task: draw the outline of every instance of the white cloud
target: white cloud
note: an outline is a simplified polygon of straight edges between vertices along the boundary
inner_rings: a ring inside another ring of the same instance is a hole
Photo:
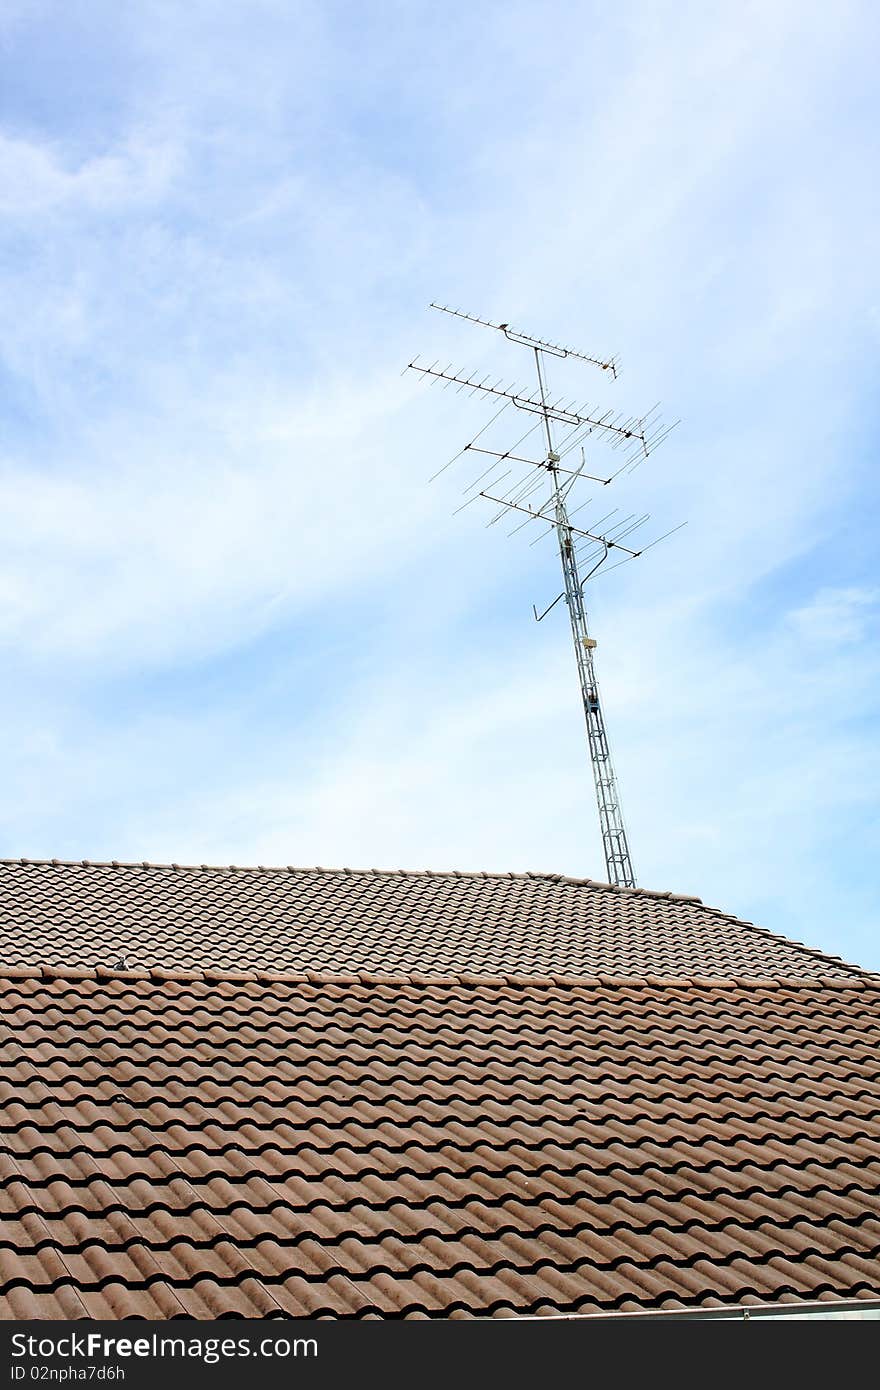
[[[819,591],[810,602],[791,611],[788,616],[789,621],[804,641],[812,645],[842,646],[863,641],[870,624],[876,619],[880,600],[880,589],[850,586],[842,588],[826,588]]]
[[[0,522],[0,640],[80,660],[98,657],[114,665],[192,655],[241,638],[271,619],[266,604],[283,598],[282,613],[345,589],[364,568],[375,579],[412,551],[417,536],[399,533],[407,511],[387,504],[403,500],[386,459],[362,435],[365,412],[357,416],[352,395],[342,402],[310,402],[265,416],[250,431],[244,401],[223,401],[224,428],[213,427],[214,457],[179,449],[170,459],[161,457],[162,437],[126,440],[122,422],[115,437],[101,439],[101,463],[70,475],[8,467],[3,480],[4,506]],[[410,507],[426,505],[419,495]]]
[[[161,200],[180,171],[180,152],[174,144],[137,135],[128,136],[110,153],[88,157],[70,166],[60,149],[46,143],[0,134],[0,214],[7,218],[30,218],[62,208],[95,214],[109,213]]]

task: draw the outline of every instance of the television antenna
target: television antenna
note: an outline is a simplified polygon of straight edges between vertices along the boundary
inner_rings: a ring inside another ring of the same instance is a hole
[[[594,778],[608,882],[619,887],[634,888],[636,884],[595,671],[596,642],[590,634],[583,592],[585,584],[605,565],[608,570],[635,559],[676,531],[678,526],[637,549],[623,543],[650,519],[648,514],[627,516],[602,529],[616,514],[616,509],[589,526],[571,520],[590,500],[569,507],[575,486],[587,480],[606,487],[622,473],[632,471],[658,447],[678,422],[664,426],[655,407],[643,417],[628,416],[548,395],[546,358],[568,359],[593,365],[616,380],[620,370],[618,359],[594,357],[448,306],[432,303],[430,308],[497,332],[533,355],[537,384],[531,391],[476,372],[467,374],[437,360],[425,365],[418,356],[404,367],[431,383],[477,395],[499,405],[494,416],[431,480],[469,452],[491,461],[465,490],[460,511],[479,498],[494,505],[489,527],[506,517],[516,521],[511,535],[535,522],[541,529],[532,544],[555,532],[563,575],[563,589],[541,613],[533,608],[535,620],[542,621],[563,597],[568,608]],[[510,410],[537,417],[523,435],[507,448],[489,449],[485,437],[500,416]],[[607,474],[587,472],[586,440],[594,435],[618,451],[620,461]],[[527,439],[538,432],[546,451],[543,458],[519,452]],[[539,505],[536,497],[544,485],[550,495]],[[579,449],[580,461],[563,462]]]

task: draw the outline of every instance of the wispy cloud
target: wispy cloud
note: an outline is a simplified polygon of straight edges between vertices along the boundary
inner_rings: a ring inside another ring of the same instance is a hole
[[[872,627],[876,627],[880,603],[880,588],[851,587],[821,589],[808,604],[795,609],[788,615],[790,621],[804,641],[812,648],[823,646],[837,647],[863,641],[867,638]]]
[[[67,164],[61,151],[46,143],[0,135],[0,211],[6,219],[31,219],[61,209],[82,214],[108,214],[121,209],[129,211],[138,205],[155,203],[168,193],[170,184],[178,170],[178,155],[173,145],[152,142],[137,136],[130,136],[110,154],[89,157],[74,165]]]

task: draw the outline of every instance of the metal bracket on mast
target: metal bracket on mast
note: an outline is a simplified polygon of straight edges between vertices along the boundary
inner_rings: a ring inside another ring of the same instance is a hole
[[[596,563],[579,582],[582,591],[586,583],[598,570],[608,557],[609,549],[608,543],[603,538],[603,553]],[[542,621],[556,605],[560,601],[566,596],[563,589],[545,610],[539,615],[534,604],[533,611],[536,622]],[[589,639],[595,648],[593,640]]]

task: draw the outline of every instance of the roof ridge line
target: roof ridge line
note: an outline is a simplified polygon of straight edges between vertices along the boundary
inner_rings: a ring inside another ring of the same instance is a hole
[[[593,976],[558,973],[550,975],[519,974],[483,975],[465,972],[447,975],[434,975],[418,972],[314,971],[220,970],[192,970],[155,967],[132,968],[0,965],[0,980],[41,980],[150,981],[154,983],[278,983],[333,986],[356,985],[493,988],[559,988],[580,989],[649,987],[653,989],[760,990],[880,990],[880,976],[866,972],[853,978],[772,977],[768,976],[619,976],[602,973]]]
[[[550,871],[484,871],[451,869],[445,870],[395,868],[391,869],[342,867],[332,868],[314,865],[252,865],[193,863],[149,861],[97,861],[86,859],[33,858],[20,857],[0,857],[0,866],[159,870],[220,872],[225,873],[246,872],[276,874],[323,874],[329,876],[350,875],[380,877],[444,878],[487,880],[538,880],[587,887],[616,894],[630,894],[699,904],[705,906],[699,896],[664,890],[621,886],[598,880]],[[717,909],[707,909],[729,917]]]

